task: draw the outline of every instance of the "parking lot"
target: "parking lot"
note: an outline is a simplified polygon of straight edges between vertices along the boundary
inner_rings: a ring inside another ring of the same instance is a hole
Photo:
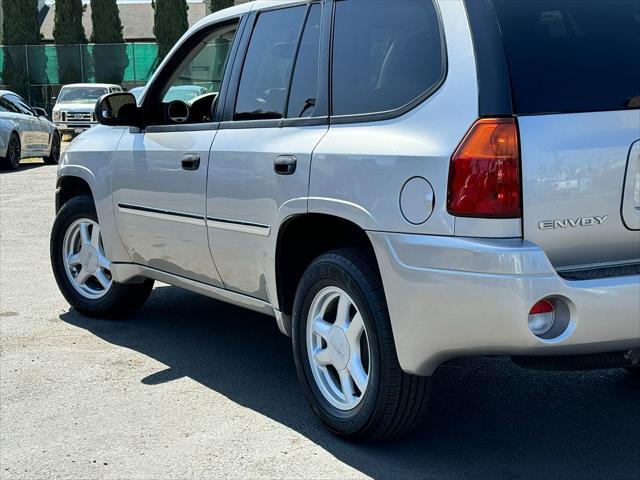
[[[126,321],[104,321],[86,318],[69,309],[56,286],[49,264],[49,233],[54,217],[55,167],[34,162],[22,165],[18,171],[0,173],[0,478],[202,478],[206,477],[253,478],[563,478],[637,479],[640,471],[640,385],[622,370],[581,373],[550,373],[521,370],[505,358],[459,360],[440,367],[434,378],[428,419],[414,435],[387,444],[351,445],[327,433],[308,408],[297,382],[288,338],[281,335],[271,319],[158,283],[146,306]]]

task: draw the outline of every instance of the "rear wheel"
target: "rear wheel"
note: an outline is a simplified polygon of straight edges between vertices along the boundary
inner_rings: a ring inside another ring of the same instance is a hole
[[[14,131],[11,135],[8,142],[6,156],[0,160],[2,160],[1,164],[2,168],[7,169],[14,170],[18,169],[20,163],[21,155],[21,146],[19,137]]]
[[[294,356],[299,377],[310,406],[328,428],[339,435],[357,440],[380,440],[403,434],[416,425],[425,412],[428,378],[409,375],[402,371],[398,362],[384,293],[379,275],[368,257],[358,249],[341,249],[319,256],[306,270],[297,289],[293,315],[293,338]]]
[[[87,194],[73,198],[60,209],[53,226],[50,252],[53,271],[58,285],[66,300],[78,311],[89,316],[112,317],[122,316],[141,306],[147,299],[153,287],[153,280],[148,279],[141,283],[133,284],[121,284],[114,281],[111,272],[111,263],[105,254],[101,230],[92,199]]]
[[[60,134],[56,130],[53,135],[51,146],[50,155],[42,158],[46,164],[57,164],[59,161],[61,145],[61,141]]]

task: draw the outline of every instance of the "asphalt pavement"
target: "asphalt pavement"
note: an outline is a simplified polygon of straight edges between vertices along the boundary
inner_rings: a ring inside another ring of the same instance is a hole
[[[296,378],[289,339],[279,333],[272,319],[166,285],[158,284],[145,307],[125,321],[109,321],[87,318],[70,309],[57,289],[49,264],[49,235],[54,216],[55,167],[30,162],[15,172],[0,172],[0,479],[47,478],[169,479],[178,478],[287,478],[334,479],[360,478],[441,479],[640,479],[640,383],[621,369],[579,373],[551,373],[522,370],[505,358],[463,359],[442,366],[433,377],[429,416],[415,434],[395,441],[371,445],[350,444],[326,432],[308,408]]]

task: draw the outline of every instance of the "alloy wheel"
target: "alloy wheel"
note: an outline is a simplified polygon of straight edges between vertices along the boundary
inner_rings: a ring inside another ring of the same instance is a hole
[[[8,146],[7,157],[8,162],[12,169],[16,169],[19,167],[21,152],[20,142],[14,134],[11,138]]]
[[[83,218],[73,222],[67,230],[63,242],[63,257],[66,274],[74,289],[86,298],[97,299],[103,297],[109,290],[113,283],[109,260],[105,256],[101,233],[98,223],[91,219]]]
[[[338,287],[330,286],[318,292],[311,304],[308,316],[306,338],[308,357],[315,382],[324,398],[332,405],[341,411],[352,410],[363,400],[369,384],[370,364],[370,350],[366,327],[361,314],[356,304],[346,292]]]

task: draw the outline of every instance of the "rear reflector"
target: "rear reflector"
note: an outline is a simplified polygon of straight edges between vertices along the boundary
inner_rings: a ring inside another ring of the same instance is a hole
[[[555,321],[555,310],[553,305],[550,301],[543,299],[534,304],[529,313],[528,322],[529,329],[537,336],[541,336],[549,332],[553,326]]]
[[[450,214],[457,216],[492,218],[517,218],[521,217],[520,194],[520,167],[518,143],[518,133],[515,120],[511,118],[497,118],[495,119],[481,119],[475,122],[453,155],[450,164],[447,208]]]

